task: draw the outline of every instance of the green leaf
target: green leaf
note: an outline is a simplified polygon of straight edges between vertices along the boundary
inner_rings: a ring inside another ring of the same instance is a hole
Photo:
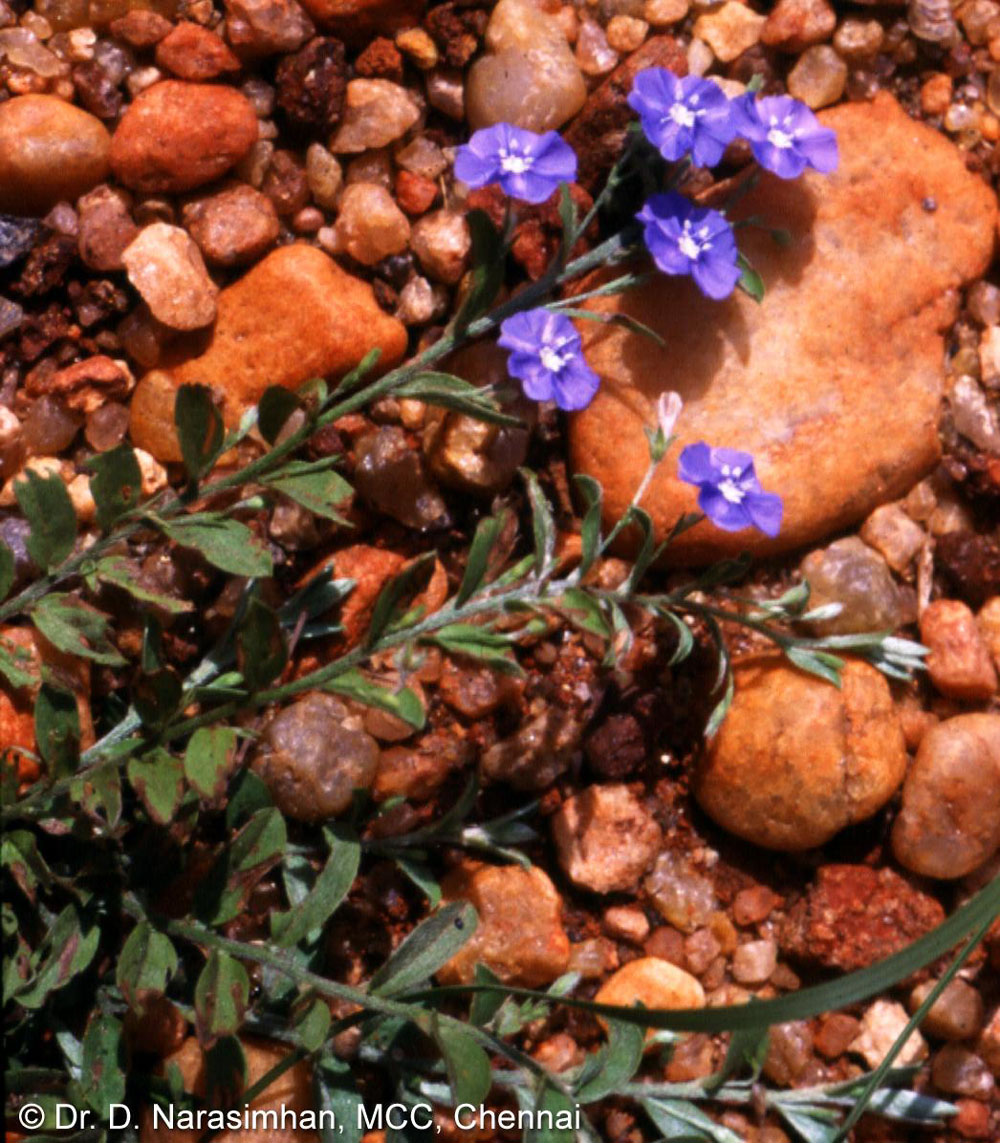
[[[503,515],[499,514],[482,519],[477,527],[470,547],[462,580],[455,599],[455,607],[460,607],[482,587],[486,579],[489,568],[490,558],[505,523]]]
[[[235,520],[208,514],[199,514],[171,521],[155,520],[158,527],[175,543],[199,551],[210,564],[230,574],[249,577],[270,577],[273,573],[273,563],[268,550],[247,526]]]
[[[116,968],[116,982],[128,1005],[141,1015],[148,1000],[164,993],[169,982],[178,968],[178,956],[172,943],[167,936],[153,929],[149,922],[141,921],[135,926],[122,947]]]
[[[28,899],[33,901],[35,897],[34,890],[38,884],[48,889],[52,882],[52,875],[50,869],[38,850],[35,836],[27,830],[12,830],[5,830],[0,838],[0,863],[9,870],[14,880]]]
[[[764,282],[760,275],[742,253],[738,257],[738,264],[741,274],[736,286],[758,303],[762,302],[765,292]]]
[[[768,1050],[770,1035],[769,1028],[739,1029],[732,1034],[725,1059],[719,1071],[704,1081],[705,1091],[712,1092],[717,1090],[730,1078],[749,1070],[751,1080],[756,1081],[762,1069]]]
[[[523,422],[516,417],[502,411],[493,393],[487,388],[475,385],[454,375],[438,372],[423,372],[395,389],[393,395],[398,398],[418,399],[427,404],[452,410],[466,415],[476,420],[508,426],[520,426]]]
[[[75,771],[79,756],[80,724],[76,699],[69,691],[43,681],[37,696],[34,709],[34,723],[37,746],[40,756],[48,765],[53,776],[62,777]]]
[[[355,1086],[352,1069],[348,1063],[331,1055],[324,1055],[316,1063],[313,1070],[313,1084],[317,1109],[331,1111],[336,1128],[325,1125],[319,1128],[321,1143],[361,1143],[362,1133],[358,1111],[363,1102]]]
[[[453,1098],[455,1104],[469,1104],[476,1106],[484,1102],[492,1083],[492,1073],[489,1057],[470,1032],[465,1029],[456,1021],[438,1018],[434,1023],[433,1037],[441,1051],[446,1067]]]
[[[247,896],[254,886],[282,856],[287,846],[287,828],[281,815],[274,807],[257,810],[227,846],[223,847],[214,866],[199,885],[195,895],[195,910],[198,916],[221,925],[237,916]]]
[[[42,598],[31,612],[31,617],[38,630],[55,646],[64,652],[110,666],[121,666],[127,663],[107,637],[108,617],[67,594],[54,592]]]
[[[632,1079],[641,1063],[645,1041],[645,1031],[641,1026],[628,1024],[618,1021],[609,1021],[609,1041],[598,1055],[595,1074],[577,1087],[575,1094],[578,1101],[582,1103],[595,1102],[617,1092]]]
[[[6,678],[9,685],[16,689],[34,686],[39,682],[39,675],[23,668],[32,666],[33,662],[30,653],[26,650],[0,634],[0,673]]]
[[[798,1138],[807,1143],[835,1143],[838,1135],[838,1124],[836,1116],[826,1109],[809,1107],[793,1107],[779,1102],[778,1109],[779,1113]]]
[[[96,818],[102,810],[107,824],[113,830],[120,821],[122,809],[121,774],[115,766],[101,766],[88,769],[73,781],[70,792],[71,800],[78,802],[85,813]]]
[[[430,869],[423,863],[410,857],[402,856],[396,856],[395,861],[401,872],[427,897],[429,908],[433,910],[439,905],[442,895],[440,886]]]
[[[579,576],[585,575],[600,554],[603,489],[597,480],[585,474],[576,474],[573,479],[574,484],[580,491],[585,501],[585,508],[581,523],[581,559],[579,567]]]
[[[844,660],[834,655],[793,645],[784,647],[785,656],[797,667],[839,687],[841,683],[840,671],[844,665]]]
[[[494,986],[496,990],[492,992],[485,991],[477,992],[472,997],[469,1019],[475,1025],[483,1027],[493,1018],[504,1002],[506,995],[503,984],[495,973],[485,965],[477,963],[474,969],[473,983],[479,986]]]
[[[203,1046],[209,1046],[221,1037],[235,1034],[240,1029],[249,1001],[249,979],[243,965],[227,953],[213,948],[199,976],[195,989],[194,1002],[197,1035]]]
[[[422,730],[426,722],[426,712],[417,694],[407,687],[395,690],[380,685],[367,678],[356,668],[336,676],[324,684],[323,689],[344,696],[394,715],[416,730]]]
[[[306,1005],[303,1011],[295,1018],[294,1029],[306,1050],[310,1052],[318,1051],[324,1044],[330,1028],[332,1020],[329,1004],[321,998],[316,998]]]
[[[534,539],[535,567],[539,575],[546,575],[551,568],[556,538],[556,530],[550,506],[535,475],[527,470],[522,470],[527,485],[532,514],[532,527]]]
[[[193,610],[194,606],[191,602],[173,597],[147,588],[137,578],[139,571],[138,567],[120,556],[110,556],[99,560],[93,573],[98,580],[126,591],[140,603],[154,605],[175,616]]]
[[[472,905],[466,902],[456,902],[444,906],[420,924],[408,935],[382,967],[373,975],[369,983],[369,991],[374,995],[389,996],[404,991],[427,980],[468,942],[477,927],[478,917]]]
[[[524,673],[514,657],[508,637],[492,632],[488,628],[471,624],[456,623],[443,626],[435,632],[425,637],[425,641],[434,643],[450,653],[469,657],[507,675],[520,676]]]
[[[92,1013],[84,1033],[81,1076],[81,1087],[86,1101],[102,1120],[106,1118],[111,1103],[121,1103],[125,1094],[125,1076],[126,1060],[121,1021],[98,1009]]]
[[[396,627],[406,616],[407,610],[415,599],[426,587],[434,568],[435,553],[431,551],[422,554],[413,560],[398,574],[385,584],[376,600],[365,638],[365,646],[372,647],[381,636]]]
[[[731,1130],[715,1122],[691,1102],[679,1099],[665,1100],[649,1098],[638,1101],[665,1140],[678,1140],[691,1141],[707,1140],[716,1143],[742,1143],[739,1137]]]
[[[606,617],[597,599],[586,590],[578,588],[570,588],[558,599],[558,610],[575,626],[605,640],[611,640],[612,633]]]
[[[133,703],[144,726],[154,730],[161,730],[176,712],[181,702],[183,691],[182,684],[176,672],[171,668],[163,668],[139,675],[133,690]]]
[[[262,482],[268,487],[290,498],[314,514],[344,525],[348,523],[336,507],[349,499],[353,493],[351,485],[339,474],[329,467],[318,470],[306,462],[288,462],[276,476],[263,478]]]
[[[309,934],[323,926],[344,900],[354,881],[360,864],[361,848],[357,838],[342,828],[339,832],[329,829],[323,830],[329,851],[328,860],[305,899],[287,913],[271,915],[271,933],[281,946],[288,947],[295,945]]]
[[[186,748],[183,763],[184,773],[189,784],[201,798],[214,802],[224,793],[228,776],[233,764],[238,733],[230,727],[200,727],[193,734]]]
[[[95,456],[88,461],[87,466],[94,474],[90,480],[90,490],[95,502],[98,522],[103,531],[108,531],[121,516],[136,506],[140,500],[142,479],[140,467],[133,449],[124,443],[115,448]]]
[[[265,390],[258,404],[258,418],[257,422],[260,433],[269,444],[274,445],[289,418],[300,406],[300,401],[292,391],[280,386],[272,386]]]
[[[63,562],[71,553],[76,539],[77,523],[75,511],[64,482],[58,474],[53,473],[44,478],[29,467],[14,482],[14,493],[22,512],[29,523],[30,533],[26,543],[28,553],[36,564],[44,570],[48,570]]]
[[[33,958],[33,967],[38,966],[32,976],[14,990],[14,1000],[24,1008],[39,1009],[52,993],[64,987],[75,977],[88,967],[98,948],[101,933],[99,925],[93,925],[85,929],[75,905],[68,905],[55,919],[49,928],[42,946]]]
[[[247,1078],[247,1068],[245,1055],[239,1039],[233,1035],[222,1035],[205,1052],[205,1102],[211,1107],[231,1106],[237,1102],[245,1090]]]
[[[578,1135],[572,1126],[558,1126],[557,1123],[575,1123],[577,1108],[568,1097],[548,1082],[543,1082],[534,1105],[537,1126],[528,1128],[524,1134],[525,1143],[573,1143]],[[538,1117],[537,1112],[551,1112],[552,1124],[550,1127],[547,1117]],[[518,1096],[520,1101],[522,1097],[521,1093],[523,1089],[519,1089]]]
[[[261,690],[280,675],[286,664],[288,656],[285,638],[277,615],[254,591],[250,594],[244,615],[237,630],[237,664],[251,693]]]
[[[174,418],[184,466],[192,482],[197,482],[212,466],[222,449],[224,438],[224,427],[222,417],[212,398],[212,390],[205,386],[194,384],[185,384],[178,387],[174,409]]]
[[[183,793],[183,764],[159,746],[141,757],[128,759],[126,770],[129,781],[153,822],[165,826],[171,822],[180,804]]]
[[[7,597],[14,582],[16,573],[16,566],[13,554],[7,545],[0,540],[0,602]]]
[[[470,287],[463,304],[454,321],[455,339],[461,338],[469,324],[485,313],[493,303],[502,285],[505,271],[505,253],[503,237],[493,224],[486,212],[476,209],[465,214],[472,240],[471,264],[473,268]]]

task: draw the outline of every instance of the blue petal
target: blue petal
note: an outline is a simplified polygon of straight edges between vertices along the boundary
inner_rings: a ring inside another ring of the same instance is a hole
[[[540,137],[540,142],[534,155],[533,172],[559,182],[574,182],[577,172],[577,157],[575,152],[561,137],[556,131],[549,131]]]
[[[705,485],[701,489],[698,499],[699,506],[708,518],[718,527],[726,531],[739,531],[749,526],[750,522],[747,512],[743,504],[735,504],[726,499],[714,485]]]
[[[499,163],[496,154],[484,157],[473,151],[471,143],[459,148],[455,158],[454,167],[455,177],[476,190],[498,180],[500,173]]]
[[[731,295],[741,275],[741,271],[735,261],[709,253],[692,263],[691,274],[702,293],[714,300],[723,300]]]
[[[780,531],[783,514],[783,506],[782,499],[778,494],[763,492],[757,492],[748,494],[744,501],[747,512],[754,526],[768,536],[774,538]]]
[[[839,154],[835,131],[827,128],[818,128],[815,132],[797,140],[797,147],[810,166],[821,173],[830,173],[836,169],[839,161]]]
[[[680,480],[696,485],[712,483],[718,478],[718,472],[712,461],[712,455],[713,451],[706,442],[698,442],[687,446],[681,451],[678,461],[678,476]]]
[[[597,374],[587,364],[582,355],[569,361],[554,379],[554,389],[556,402],[560,408],[569,411],[582,409],[589,405],[598,390],[600,380]]]

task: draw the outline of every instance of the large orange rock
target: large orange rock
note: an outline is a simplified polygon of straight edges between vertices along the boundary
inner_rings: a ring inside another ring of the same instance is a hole
[[[735,695],[728,715],[697,766],[692,789],[702,808],[725,830],[772,850],[799,851],[822,845],[843,828],[871,816],[888,801],[904,779],[907,759],[902,730],[885,677],[864,661],[847,661],[840,688],[799,670],[772,654],[749,658],[735,668]]]
[[[43,215],[60,200],[74,201],[102,181],[108,173],[111,138],[105,127],[95,116],[52,95],[25,95],[12,98],[0,105],[0,211],[20,215]]]
[[[352,44],[360,44],[374,35],[394,33],[418,24],[426,5],[426,0],[302,0],[302,6],[323,29],[335,32],[339,37]]]
[[[273,384],[293,389],[315,376],[339,376],[352,369],[373,348],[381,348],[380,367],[391,366],[403,356],[407,342],[405,327],[378,307],[371,286],[345,272],[320,250],[300,243],[274,251],[218,296],[218,319],[206,351],[168,370],[154,370],[144,376],[136,387],[131,404],[131,433],[133,442],[163,461],[181,460],[172,417],[177,387],[195,382],[214,387],[223,398],[223,415],[228,428],[236,427],[243,413]]]
[[[838,172],[787,183],[765,174],[738,209],[791,231],[791,248],[779,247],[764,230],[742,229],[739,242],[765,280],[767,294],[760,306],[741,293],[720,304],[703,298],[690,280],[659,276],[620,297],[588,301],[594,310],[628,313],[655,328],[667,347],[617,325],[580,322],[588,358],[603,380],[592,406],[574,417],[570,442],[573,468],[603,482],[606,522],[620,518],[648,466],[648,449],[643,427],[654,425],[656,400],[664,391],[679,390],[686,403],[676,427],[680,438],[642,501],[662,537],[681,513],[696,509],[696,490],[675,478],[680,448],[699,440],[752,452],[763,486],[784,496],[783,530],[773,541],[753,531],[726,533],[704,522],[677,540],[667,558],[692,565],[747,550],[763,554],[792,550],[861,519],[876,506],[905,492],[938,458],[937,420],[943,381],[943,333],[957,314],[959,286],[984,272],[993,250],[997,205],[989,186],[966,170],[963,154],[937,132],[910,120],[892,97],[883,93],[871,103],[845,104],[819,115],[823,123],[837,131],[841,157]]]
[[[238,90],[220,85],[189,83],[178,80],[164,80],[142,91],[128,107],[111,139],[110,164],[119,181],[132,189],[146,193],[181,193],[218,179],[244,157],[258,137],[258,120],[250,102]]]
[[[308,1062],[303,1060],[290,1067],[249,1104],[251,1114],[257,1113],[257,1126],[223,1130],[213,1136],[217,1143],[316,1143],[318,1133],[302,1126],[292,1127],[289,1122],[316,1108],[312,1087],[312,1073]],[[196,1037],[190,1037],[171,1055],[164,1060],[163,1073],[173,1064],[179,1069],[185,1091],[205,1097],[205,1054]],[[247,1087],[255,1083],[282,1061],[290,1049],[279,1043],[243,1037],[241,1043],[247,1066]],[[165,1126],[163,1121],[156,1122],[151,1107],[143,1111],[140,1129],[140,1143],[195,1143],[204,1136],[208,1120],[201,1130]],[[216,1101],[207,1106],[221,1110],[223,1106]],[[238,1101],[234,1107],[242,1113],[245,1105]],[[266,1117],[267,1113],[274,1113],[273,1126]],[[282,1119],[283,1109],[290,1113]]]

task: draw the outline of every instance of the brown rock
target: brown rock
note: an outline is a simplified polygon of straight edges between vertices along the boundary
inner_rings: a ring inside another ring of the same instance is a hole
[[[200,82],[216,78],[224,73],[238,71],[242,65],[222,39],[213,32],[196,24],[185,21],[179,24],[156,46],[155,59],[158,66],[185,80]]]
[[[396,797],[426,801],[432,797],[453,772],[463,768],[469,761],[471,752],[467,742],[442,732],[422,736],[416,747],[394,746],[382,752],[373,789],[373,797],[379,802]]]
[[[961,877],[984,865],[1000,847],[1000,715],[991,713],[958,715],[933,727],[925,733],[903,787],[902,808],[893,828],[892,841],[894,855],[904,867],[921,875],[945,879]]]
[[[58,201],[72,201],[104,180],[108,174],[111,137],[97,118],[57,97],[48,95],[22,95],[0,103],[0,212],[36,216],[45,215]]]
[[[655,820],[639,799],[624,785],[595,785],[566,800],[551,820],[553,837],[561,867],[574,884],[601,894],[634,889],[656,856],[662,840],[661,831]]]
[[[984,271],[992,251],[997,205],[987,186],[966,171],[963,155],[937,133],[911,121],[890,96],[881,94],[871,103],[844,104],[819,117],[837,131],[841,157],[838,172],[785,183],[765,175],[741,206],[791,230],[792,248],[779,248],[765,232],[742,231],[740,243],[764,278],[768,294],[760,305],[739,294],[721,304],[706,300],[689,280],[658,277],[621,297],[587,303],[598,310],[626,312],[651,324],[665,338],[668,349],[615,325],[581,323],[590,363],[603,378],[592,406],[572,419],[570,444],[573,467],[602,481],[607,524],[622,516],[648,465],[648,448],[642,426],[654,425],[658,395],[677,389],[687,401],[676,427],[680,440],[659,471],[643,503],[663,537],[681,513],[695,509],[695,490],[675,478],[678,450],[698,440],[751,451],[763,485],[784,497],[785,519],[781,534],[771,541],[754,532],[725,533],[704,522],[671,545],[669,560],[696,564],[749,549],[759,553],[791,550],[864,517],[878,504],[906,492],[938,456],[937,422],[943,381],[941,332],[955,319],[958,285]]]
[[[189,190],[221,177],[248,152],[258,136],[257,118],[249,101],[240,93],[228,87],[164,80],[143,91],[129,106],[118,125],[111,143],[111,164],[117,178],[128,187],[146,193],[177,193]]]
[[[142,9],[135,9],[112,21],[109,30],[114,38],[124,41],[135,48],[146,49],[153,46],[169,34],[173,26],[165,17],[154,11]]]
[[[253,262],[276,242],[280,229],[279,219],[270,199],[246,184],[240,183],[186,204],[183,210],[184,225],[209,263],[229,267]]]
[[[595,1003],[627,1007],[632,1007],[638,1000],[646,1008],[658,1010],[695,1009],[705,1007],[705,992],[696,978],[669,961],[654,957],[642,957],[628,963],[619,969],[603,984],[594,997]],[[654,1029],[650,1029],[648,1035],[652,1035]]]
[[[332,37],[316,37],[297,52],[282,59],[276,71],[277,104],[296,127],[325,129],[329,130],[337,124],[340,118],[347,86],[347,70],[344,44]]]
[[[902,782],[906,767],[906,752],[899,720],[884,676],[866,663],[851,660],[844,666],[841,689],[794,668],[772,655],[761,655],[736,665],[734,701],[722,726],[698,764],[692,788],[701,807],[726,830],[766,848],[794,851],[821,845],[846,826],[869,817],[885,804]]]
[[[790,909],[780,933],[782,951],[799,960],[849,972],[866,967],[900,950],[941,923],[945,916],[943,908],[935,899],[917,889],[908,881],[888,868],[877,870],[862,865],[828,865],[822,867],[806,895]]]
[[[672,36],[658,35],[652,37],[613,71],[606,80],[590,94],[580,111],[566,129],[564,138],[578,155],[578,183],[592,193],[601,177],[608,171],[624,150],[628,125],[634,121],[634,113],[626,101],[635,76],[639,71],[652,67],[664,67],[679,76],[687,75],[687,59],[684,50]]]
[[[354,65],[355,75],[365,78],[381,78],[397,83],[402,82],[404,71],[402,54],[392,39],[385,37],[378,37],[367,45],[357,58]]]
[[[717,58],[724,62],[732,61],[760,40],[765,18],[738,0],[727,0],[723,5],[698,17],[693,28],[694,35],[708,44]]]
[[[252,58],[294,51],[314,34],[315,27],[300,5],[293,0],[224,0],[227,16],[226,26],[229,43],[243,55]]]
[[[173,424],[173,398],[179,384],[200,383],[213,386],[222,394],[225,423],[234,428],[247,408],[256,403],[270,384],[294,389],[313,376],[339,376],[355,366],[374,347],[382,348],[381,366],[389,367],[401,358],[406,348],[405,328],[378,308],[370,286],[343,271],[321,251],[299,243],[274,251],[218,297],[218,316],[211,342],[205,352],[167,371],[152,371],[141,380],[132,399],[131,430],[133,441],[163,461],[181,459]]]
[[[185,230],[165,223],[155,223],[144,228],[121,255],[129,279],[141,295],[156,319],[173,329],[192,330],[204,327],[215,319],[218,289],[208,275],[198,247]]]
[[[811,45],[821,43],[830,38],[836,25],[836,15],[832,7],[824,0],[778,0],[761,31],[761,42],[772,47],[777,47],[790,53],[799,53]]]
[[[978,612],[976,618],[983,639],[992,656],[995,665],[1000,671],[1000,595],[989,598]]]
[[[561,898],[550,880],[538,866],[526,870],[517,865],[493,866],[467,860],[445,876],[441,882],[442,898],[447,902],[462,900],[471,902],[480,918],[474,937],[436,974],[441,984],[471,983],[475,963],[483,963],[505,983],[527,987],[539,987],[550,983],[567,970],[570,949],[569,941],[561,920]]]
[[[408,215],[417,216],[427,211],[439,195],[438,185],[432,179],[402,169],[397,175],[395,186],[396,198],[399,205]]]
[[[81,258],[91,268],[102,272],[123,269],[122,253],[138,234],[138,229],[131,216],[126,193],[105,185],[98,187],[80,199],[77,206],[79,219],[78,243]]]
[[[927,605],[920,618],[921,640],[930,650],[926,663],[932,683],[939,692],[949,697],[969,701],[989,699],[997,690],[997,677],[989,651],[973,613],[965,604],[955,600],[939,600]]]
[[[332,31],[352,45],[359,45],[370,39],[373,35],[394,33],[419,24],[427,0],[305,0],[303,5],[312,17],[323,27]]]
[[[223,1130],[214,1135],[218,1143],[317,1143],[317,1132],[287,1126],[305,1111],[314,1109],[311,1067],[304,1059],[289,1067],[249,1104],[250,1111],[265,1116],[270,1112],[277,1125],[258,1126],[242,1130]],[[163,1061],[162,1072],[174,1066],[179,1070],[184,1089],[204,1098],[206,1094],[206,1063],[204,1051],[194,1036],[186,1039],[179,1049]],[[287,1056],[291,1049],[278,1043],[241,1036],[240,1042],[246,1062],[246,1087],[258,1082]],[[166,1129],[160,1124],[154,1125],[151,1108],[147,1107],[143,1113],[140,1131],[140,1143],[196,1143],[203,1132],[196,1130]],[[290,1113],[286,1118],[282,1114],[285,1109]]]
[[[25,386],[28,393],[34,396],[45,394],[58,397],[68,408],[88,415],[108,401],[118,401],[127,396],[134,386],[134,380],[123,364],[103,355],[96,355],[57,371],[43,380],[36,371],[29,374]]]

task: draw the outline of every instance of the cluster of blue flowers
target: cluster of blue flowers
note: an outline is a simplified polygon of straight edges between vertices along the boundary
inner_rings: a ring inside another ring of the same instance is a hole
[[[645,136],[670,163],[689,158],[697,167],[718,164],[727,146],[739,137],[747,140],[759,165],[783,179],[797,178],[808,167],[824,173],[835,169],[838,159],[835,132],[821,126],[809,108],[788,96],[757,97],[750,92],[731,100],[714,82],[695,76],[680,78],[660,67],[637,73],[627,102],[637,112]],[[734,229],[719,211],[697,207],[678,193],[654,193],[635,217],[642,223],[645,244],[657,267],[668,275],[689,275],[705,295],[716,300],[730,296],[742,276]],[[577,155],[554,130],[541,134],[503,123],[475,132],[468,143],[457,150],[455,176],[474,189],[497,184],[511,199],[540,204],[577,175]],[[514,315],[502,323],[499,344],[510,351],[507,368],[533,400],[553,400],[564,410],[578,410],[590,404],[600,380],[584,359],[580,335],[567,315],[540,308]],[[682,450],[678,475],[699,488],[699,506],[717,526],[729,531],[753,526],[773,537],[781,526],[781,497],[762,490],[749,454],[698,443]]]

